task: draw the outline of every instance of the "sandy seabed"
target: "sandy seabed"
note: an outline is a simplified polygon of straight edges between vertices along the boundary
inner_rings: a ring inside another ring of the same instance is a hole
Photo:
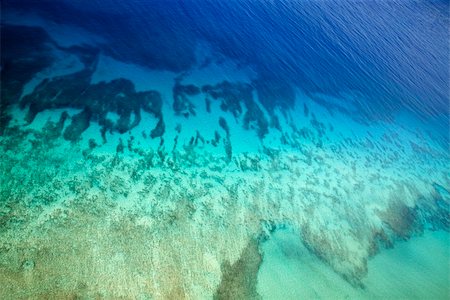
[[[230,62],[194,70],[184,75],[153,71],[102,56],[93,58],[88,67],[72,56],[61,54],[56,68],[43,71],[24,87],[25,105],[10,104],[8,111],[12,119],[0,138],[1,173],[0,230],[0,299],[240,299],[355,298],[429,296],[433,298],[449,298],[448,271],[435,266],[449,266],[449,253],[442,250],[448,244],[449,216],[449,153],[427,131],[434,131],[409,115],[400,121],[361,123],[349,115],[352,99],[335,99],[322,95],[306,96],[296,89],[292,107],[276,107],[270,113],[250,86],[252,72],[243,72]],[[118,104],[106,112],[85,101],[98,114],[91,118],[89,110],[76,107],[57,95],[73,96],[71,83],[90,88],[93,95],[104,98],[96,104],[128,103],[121,93],[113,94],[115,88],[128,90],[130,97],[146,96],[140,92],[157,90],[162,100],[152,107],[136,102],[133,113],[123,114]],[[416,274],[417,260],[429,280]],[[30,107],[39,100],[52,108]],[[392,269],[401,269],[403,280]],[[427,255],[424,244],[434,250]],[[346,103],[348,107],[336,107],[336,103]]]
[[[2,299],[31,298],[87,298],[190,299],[217,298],[240,299],[264,297],[275,299],[277,288],[269,288],[281,277],[268,270],[281,261],[270,247],[288,230],[294,254],[277,269],[299,267],[292,275],[301,278],[302,267],[315,268],[345,287],[344,292],[334,293],[340,298],[362,294],[365,286],[375,286],[370,267],[380,269],[380,264],[367,262],[381,248],[396,245],[398,240],[421,234],[424,228],[444,229],[449,217],[440,211],[439,203],[448,203],[448,197],[437,187],[448,185],[445,169],[448,163],[432,153],[411,151],[407,157],[394,155],[400,141],[379,153],[375,144],[371,151],[362,140],[352,139],[352,145],[337,151],[327,145],[318,147],[313,143],[304,142],[301,151],[273,149],[264,153],[236,153],[231,162],[221,153],[208,152],[204,149],[174,152],[166,155],[163,162],[161,155],[146,147],[144,138],[131,139],[132,133],[124,135],[133,141],[120,153],[109,152],[113,146],[103,145],[93,148],[88,147],[86,141],[71,143],[51,133],[55,122],[49,121],[40,129],[10,128],[2,138],[2,198],[0,221],[0,275]],[[321,290],[317,297],[327,298],[319,282],[324,279],[318,275],[314,288]],[[448,295],[448,290],[440,286],[441,295]],[[448,264],[448,254],[440,257]],[[302,290],[298,295],[313,296]],[[309,264],[301,264],[310,257]],[[430,172],[440,176],[429,177]]]

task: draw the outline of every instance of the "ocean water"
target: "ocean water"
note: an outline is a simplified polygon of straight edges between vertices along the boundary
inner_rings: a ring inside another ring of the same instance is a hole
[[[0,299],[449,299],[450,287],[449,18],[449,1],[299,1],[133,0],[127,1],[3,0],[1,9],[0,196]]]

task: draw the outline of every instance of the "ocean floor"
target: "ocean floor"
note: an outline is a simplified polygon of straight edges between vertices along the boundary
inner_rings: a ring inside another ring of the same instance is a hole
[[[271,105],[266,100],[268,87],[255,89],[253,71],[230,60],[211,61],[182,74],[154,70],[116,60],[88,47],[79,49],[50,47],[35,58],[41,62],[48,49],[55,60],[33,74],[8,74],[24,84],[19,92],[12,83],[1,90],[13,99],[5,105],[4,124],[0,138],[1,173],[0,230],[0,299],[54,299],[77,298],[136,299],[215,299],[388,298],[449,299],[450,159],[448,149],[430,133],[427,124],[406,113],[391,120],[373,120],[365,123],[353,110],[351,97],[339,99],[324,95],[306,95],[298,88],[292,88]],[[284,84],[278,83],[271,91],[284,90]],[[348,106],[338,106],[345,99]]]
[[[322,261],[308,251],[297,234],[287,229],[283,229],[273,234],[270,239],[263,243],[262,248],[264,259],[258,274],[258,291],[263,299],[445,299],[449,297],[450,273],[450,268],[448,259],[450,236],[447,231],[427,232],[422,236],[414,238],[407,242],[399,242],[393,249],[385,249],[368,261],[368,275],[363,279],[364,289],[355,289],[350,284],[335,273]]]

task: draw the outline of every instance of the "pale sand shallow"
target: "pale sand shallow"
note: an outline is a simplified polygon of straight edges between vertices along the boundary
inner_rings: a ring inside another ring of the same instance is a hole
[[[396,242],[394,250],[381,250],[380,254],[369,260],[376,250],[376,236],[393,241],[420,233],[409,218],[416,207],[421,212],[430,213],[424,203],[435,209],[437,198],[449,204],[448,195],[440,195],[435,186],[450,187],[448,153],[426,134],[421,126],[402,127],[395,123],[359,124],[345,115],[329,111],[298,91],[296,106],[284,113],[277,112],[282,132],[272,128],[261,142],[254,131],[242,129],[242,117],[235,118],[221,110],[218,103],[211,103],[211,113],[206,112],[203,95],[190,98],[198,107],[196,117],[175,116],[172,106],[173,74],[165,75],[103,57],[95,81],[111,80],[119,76],[129,76],[139,90],[156,89],[162,93],[166,128],[164,146],[157,152],[161,140],[147,137],[157,120],[149,114],[142,114],[141,124],[124,134],[107,133],[107,143],[103,144],[98,124],[93,121],[77,144],[65,141],[44,128],[58,120],[62,111],[44,111],[29,125],[23,126],[25,111],[15,110],[16,124],[22,126],[2,136],[2,191],[0,245],[0,281],[4,283],[0,298],[48,297],[53,298],[85,297],[116,298],[211,298],[224,283],[233,284],[224,274],[246,273],[252,284],[237,286],[235,295],[249,293],[243,288],[256,289],[264,296],[275,297],[282,280],[288,288],[281,288],[294,298],[299,293],[307,297],[386,296],[391,289],[405,296],[405,281],[384,279],[398,274],[383,275],[384,266],[391,265],[408,272],[408,281],[417,282],[422,274],[410,269],[410,260],[420,260],[430,278],[436,287],[422,296],[445,294],[442,270],[432,264],[448,265],[448,253],[423,258],[421,238],[429,245],[441,246],[430,232],[410,242]],[[220,116],[229,124],[233,155],[231,161],[226,160],[223,142],[217,147],[207,144],[190,147],[189,142],[198,132],[210,141],[215,131],[225,134],[218,123]],[[200,77],[205,83],[214,84],[221,80],[212,76],[218,66],[208,69],[199,69],[183,77],[186,83]],[[290,234],[272,228],[285,225],[302,237],[309,250]],[[322,140],[311,122],[312,112],[327,131]],[[121,139],[124,146],[124,153],[115,153]],[[262,264],[258,273],[258,262],[259,252],[263,253]],[[94,149],[89,149],[89,138],[98,144]],[[250,75],[245,72],[237,77],[242,81]],[[310,115],[304,115],[304,103],[309,107]],[[363,291],[355,286],[361,283],[368,287]],[[267,114],[255,95],[255,103]],[[112,77],[107,69],[118,70]],[[173,149],[176,134],[179,144]],[[289,143],[280,142],[282,134]],[[67,110],[72,117],[77,110]],[[182,123],[179,135],[175,128]]]
[[[449,250],[450,236],[448,232],[441,231],[433,232],[427,232],[422,236],[413,238],[407,242],[400,242],[392,249],[383,250],[369,261],[368,267],[369,271],[367,276],[363,281],[365,289],[356,289],[334,272],[322,261],[308,251],[302,243],[300,235],[287,229],[275,232],[262,246],[264,260],[258,274],[258,292],[265,299],[448,299],[450,295],[450,271]]]
[[[334,272],[353,272],[363,267],[370,251],[372,233],[386,226],[377,212],[389,210],[390,204],[399,200],[393,190],[402,195],[401,202],[413,205],[418,201],[418,194],[431,198],[434,192],[423,169],[439,170],[438,160],[414,165],[402,160],[387,161],[374,158],[369,164],[352,159],[354,155],[364,156],[368,149],[353,147],[336,159],[336,154],[326,147],[322,149],[305,143],[305,153],[287,149],[271,159],[260,154],[236,154],[236,163],[225,164],[219,152],[210,156],[200,155],[192,159],[198,163],[193,167],[173,166],[158,165],[157,157],[152,159],[154,166],[148,165],[136,154],[126,149],[123,155],[112,155],[114,139],[83,157],[82,152],[87,148],[85,140],[76,145],[57,139],[52,143],[32,147],[25,141],[6,153],[8,173],[3,173],[8,183],[4,188],[20,201],[6,208],[8,225],[0,235],[2,279],[5,283],[4,296],[49,295],[55,297],[83,296],[118,297],[151,296],[157,298],[184,297],[195,299],[211,297],[221,282],[224,262],[235,263],[250,240],[271,229],[266,223],[289,224],[297,231],[308,229],[302,234],[317,251],[325,251],[327,264],[320,263],[313,254],[294,242],[293,256],[312,259],[306,264],[318,272],[296,275],[309,281],[312,289],[299,291],[311,296],[326,286],[333,295],[346,295],[352,291],[358,295],[359,291]],[[265,256],[258,277],[260,294],[265,296],[264,271],[278,257]],[[371,269],[377,270],[377,264],[368,263],[368,277],[362,281],[371,287]],[[293,268],[291,264],[282,260],[289,275]],[[270,241],[262,244],[263,254],[267,249]],[[384,289],[379,279],[377,293]],[[337,281],[337,286],[329,283],[330,279]],[[248,171],[242,171],[243,164],[248,166]],[[273,272],[278,279],[284,276]]]

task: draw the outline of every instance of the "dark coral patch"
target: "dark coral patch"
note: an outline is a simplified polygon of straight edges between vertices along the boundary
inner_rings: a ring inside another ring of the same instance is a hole
[[[223,117],[220,117],[219,120],[219,125],[226,133],[227,137],[228,137],[230,133],[229,132],[229,127],[226,121]]]
[[[241,83],[232,83],[225,81],[214,86],[208,85],[203,86],[202,89],[203,92],[211,96],[213,99],[222,101],[221,102],[220,108],[225,112],[229,111],[236,117],[240,116],[242,113],[241,101],[246,102],[252,100],[252,89],[249,85]]]
[[[158,122],[156,126],[151,132],[150,134],[151,138],[162,137],[165,131],[165,124],[162,118],[163,117],[161,117]]]
[[[126,132],[138,125],[141,119],[141,109],[152,114],[159,119],[157,131],[161,132],[164,129],[161,110],[162,102],[160,94],[156,91],[136,92],[132,82],[125,79],[119,79],[108,82],[102,82],[95,84],[91,84],[91,77],[97,65],[99,50],[86,46],[61,47],[54,43],[42,28],[34,27],[2,25],[1,35],[2,43],[1,68],[1,81],[2,85],[0,107],[0,131],[4,130],[11,118],[8,114],[8,106],[20,101],[20,108],[28,107],[28,112],[25,119],[28,123],[32,122],[38,113],[48,109],[67,108],[82,109],[83,113],[75,116],[68,128],[64,133],[65,138],[71,140],[78,140],[78,135],[85,126],[89,126],[89,121],[97,121],[102,127],[102,135],[105,140],[105,133],[115,131],[122,133]],[[35,89],[32,93],[20,99],[24,85],[30,81],[37,73],[51,66],[54,61],[54,51],[60,51],[76,55],[85,66],[83,70],[67,75],[44,79]],[[118,118],[115,122],[107,118],[108,112],[118,114]],[[196,91],[189,87],[185,91],[191,94]]]
[[[283,80],[272,78],[261,78],[254,82],[257,92],[259,100],[271,115],[273,112],[275,107],[280,107],[284,109],[290,108],[294,106],[295,102],[295,91],[291,84]]]
[[[192,115],[196,115],[195,109],[195,105],[189,100],[189,96],[190,97],[200,94],[200,89],[194,85],[182,85],[177,81],[173,88],[173,97],[174,101],[173,104],[173,108],[176,114],[181,114],[187,116]]]
[[[259,138],[263,138],[268,132],[268,128],[269,124],[262,111],[253,101],[250,101],[246,103],[248,109],[244,116],[244,124],[243,124],[245,129],[252,129],[256,127],[258,135]]]
[[[219,125],[226,133],[226,138],[223,139],[225,152],[226,154],[227,161],[230,162],[232,157],[232,147],[230,137],[230,132],[229,127],[226,121],[223,117],[220,117],[219,120]],[[216,140],[218,135],[216,130]]]
[[[71,124],[66,128],[63,135],[64,139],[72,141],[77,141],[80,137],[83,132],[89,127],[90,120],[92,115],[89,109],[87,108],[81,112],[73,116]]]
[[[225,81],[214,86],[206,85],[201,89],[214,99],[221,101],[221,109],[226,112],[230,112],[237,118],[242,114],[243,110],[241,103],[242,102],[246,109],[243,120],[243,125],[245,129],[255,129],[257,132],[259,137],[262,138],[267,134],[269,123],[260,107],[254,101],[252,93],[253,89],[250,85],[243,83],[232,83]]]
[[[162,102],[160,94],[156,91],[136,92],[132,82],[125,79],[117,79],[110,82],[102,82],[95,84],[90,84],[90,80],[92,73],[91,69],[88,68],[76,73],[51,79],[46,79],[37,86],[33,93],[24,97],[21,102],[21,106],[24,107],[29,104],[29,111],[26,119],[30,124],[38,113],[47,109],[64,108],[69,108],[84,109],[89,111],[89,121],[96,121],[103,127],[102,134],[113,131],[124,133],[138,125],[141,119],[141,109],[152,114],[159,119],[156,131],[164,133],[164,125],[161,112]],[[118,119],[114,122],[107,118],[109,111],[118,115]],[[64,138],[72,140],[76,136],[68,131]],[[90,122],[82,122],[83,126],[74,124],[75,132]],[[84,113],[83,121],[87,119],[87,113]],[[80,123],[81,116],[75,120]]]
[[[388,225],[389,229],[391,229],[398,238],[404,239],[408,239],[415,233],[422,231],[423,225],[418,217],[419,216],[416,208],[411,208],[407,206],[401,201],[392,201],[389,206],[388,209],[382,212],[378,212],[378,215],[383,222]]]

